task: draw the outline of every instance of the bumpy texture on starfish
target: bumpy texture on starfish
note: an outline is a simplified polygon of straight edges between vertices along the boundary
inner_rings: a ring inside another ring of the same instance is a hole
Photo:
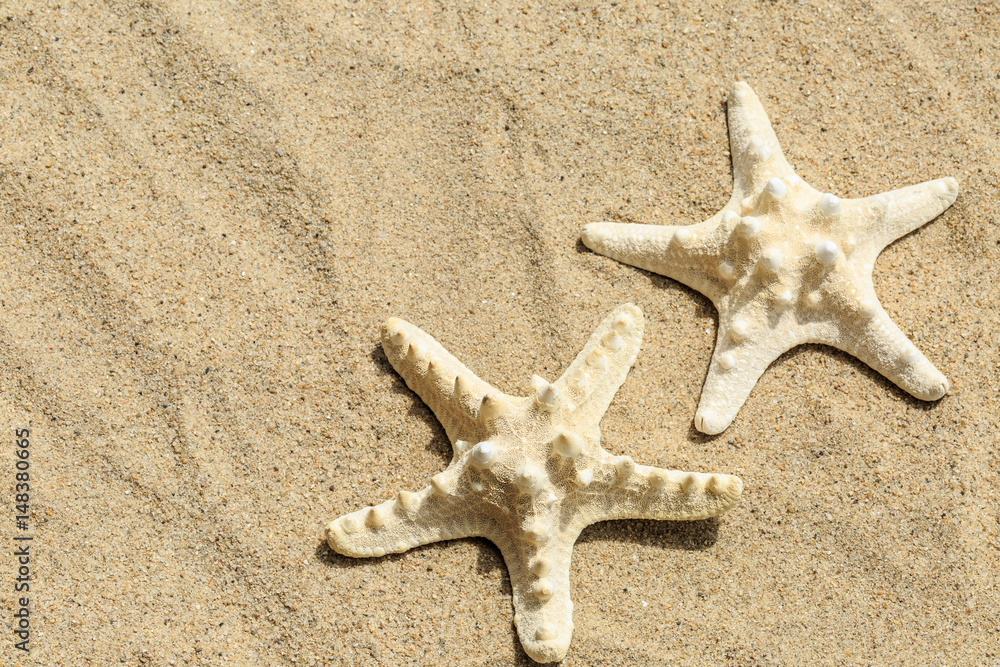
[[[805,343],[825,343],[852,354],[920,400],[938,400],[948,391],[948,381],[895,325],[880,304],[871,281],[875,259],[888,244],[935,218],[955,201],[958,182],[949,177],[862,199],[844,199],[812,189],[788,166],[760,100],[745,82],[734,83],[727,101],[734,183],[732,198],[720,212],[704,222],[689,226],[659,226],[639,224],[596,223],[585,226],[581,239],[590,249],[619,261],[675,279],[708,296],[719,310],[719,325],[716,346],[695,419],[696,428],[712,435],[725,431],[768,365],[790,348]]]
[[[357,557],[380,556],[440,540],[474,536],[486,537],[499,547],[508,569],[513,593],[514,621],[526,654],[538,662],[558,661],[567,653],[573,629],[569,571],[573,545],[583,528],[598,521],[633,518],[691,520],[717,516],[730,508],[741,494],[743,482],[735,476],[679,472],[638,465],[629,456],[613,456],[600,446],[599,422],[637,357],[644,325],[641,309],[626,303],[606,318],[563,376],[551,384],[536,376],[532,377],[533,397],[511,397],[482,381],[427,334],[410,324],[394,317],[382,326],[382,347],[393,366],[438,417],[453,444],[454,458],[445,471],[434,476],[429,486],[417,492],[400,491],[396,499],[340,517],[327,526],[328,543],[337,553]]]

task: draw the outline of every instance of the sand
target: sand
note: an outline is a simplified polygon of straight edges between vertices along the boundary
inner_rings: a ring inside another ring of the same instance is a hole
[[[722,519],[689,523],[614,521],[585,530],[575,550],[572,579],[576,630],[565,665],[1000,664],[998,478],[1000,195],[1000,11],[958,3],[578,3],[574,4],[298,2],[109,2],[7,3],[0,13],[0,402],[5,555],[0,560],[0,663],[26,665],[274,665],[529,664],[513,629],[509,579],[497,548],[477,538],[432,544],[395,557],[355,560],[333,554],[322,541],[323,525],[341,514],[422,486],[451,459],[445,431],[385,361],[377,333],[382,320],[398,315],[424,328],[483,378],[510,393],[524,393],[531,373],[556,378],[607,312],[629,300],[646,312],[646,337],[636,365],[602,423],[605,447],[648,465],[739,474],[747,485],[739,505]],[[799,347],[772,364],[727,432],[707,438],[691,426],[716,335],[716,311],[705,297],[676,283],[589,252],[578,239],[590,221],[699,222],[725,204],[732,189],[723,93],[736,78],[750,81],[770,114],[786,155],[805,181],[843,196],[860,197],[951,174],[961,182],[958,200],[941,217],[888,247],[875,265],[876,290],[889,314],[951,381],[951,393],[938,403],[920,403],[844,352],[818,346]],[[30,536],[30,654],[15,648],[16,575],[15,536]],[[15,527],[16,429],[30,429],[30,523]]]

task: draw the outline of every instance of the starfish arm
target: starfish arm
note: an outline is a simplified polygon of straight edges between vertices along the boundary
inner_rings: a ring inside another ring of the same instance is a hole
[[[561,395],[568,399],[571,413],[568,420],[583,430],[597,425],[635,362],[641,343],[644,327],[643,311],[629,302],[620,306],[602,321],[570,366],[554,384]]]
[[[926,358],[892,320],[873,295],[866,303],[870,310],[861,316],[846,318],[840,324],[837,335],[820,341],[838,348],[856,357],[918,399],[932,401],[942,398],[949,390],[949,383],[945,376]]]
[[[873,263],[878,254],[889,244],[937,217],[955,201],[958,193],[958,184],[954,178],[948,177],[903,188],[866,198],[846,201],[846,212],[854,212],[861,221],[856,231],[861,250],[866,254],[869,263]]]
[[[485,437],[486,430],[480,416],[480,407],[485,399],[503,397],[502,392],[479,378],[446,350],[432,337],[417,327],[399,318],[391,318],[383,324],[381,335],[383,349],[389,361],[411,389],[429,406],[445,429],[454,447],[460,441],[476,442]]]
[[[794,331],[777,335],[771,331],[752,332],[742,340],[736,342],[727,321],[720,312],[720,327],[716,345],[701,395],[694,422],[696,428],[703,433],[714,435],[722,432],[728,427],[767,367],[782,354],[799,343],[808,342],[808,337],[796,335]]]
[[[327,525],[327,542],[334,551],[350,557],[376,557],[391,553],[401,553],[418,546],[443,540],[482,535],[482,531],[473,513],[468,511],[467,505],[455,496],[439,493],[431,486],[414,493],[401,491],[395,499],[342,516]]]
[[[647,519],[681,521],[705,519],[723,514],[734,505],[742,493],[743,483],[740,478],[732,475],[695,473],[638,465],[629,456],[613,456],[605,453],[604,479],[595,480],[587,490],[588,501],[582,514],[586,523],[622,519]]]
[[[493,539],[500,549],[506,563],[511,582],[515,627],[524,650],[535,662],[545,663],[561,660],[567,654],[574,628],[572,617],[573,605],[570,594],[570,569],[573,546],[580,531],[571,525],[539,545],[512,539]]]
[[[784,157],[768,116],[756,94],[746,82],[736,82],[731,87],[727,103],[730,144],[734,177],[734,190],[740,196],[761,191],[769,177],[788,178],[793,172]]]
[[[702,223],[688,226],[667,226],[626,223],[592,223],[585,226],[582,233],[582,242],[593,251],[618,261],[674,279],[700,292],[715,301],[721,294],[718,272],[718,261],[714,259],[717,242],[715,231],[722,214]]]

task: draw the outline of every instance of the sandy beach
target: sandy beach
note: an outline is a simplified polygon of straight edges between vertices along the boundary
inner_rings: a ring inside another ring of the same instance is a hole
[[[527,395],[531,374],[558,378],[609,311],[629,301],[645,312],[645,337],[635,365],[601,423],[604,448],[650,466],[739,475],[746,486],[736,507],[718,519],[690,522],[616,521],[587,528],[575,547],[571,577],[575,633],[564,665],[1000,665],[1000,289],[1000,8],[946,3],[439,3],[182,1],[29,2],[8,3],[0,13],[0,401],[4,557],[0,558],[0,664],[19,665],[532,665],[514,630],[510,581],[498,548],[484,539],[448,540],[377,559],[336,555],[323,540],[328,521],[425,485],[451,461],[451,444],[433,414],[393,370],[380,346],[379,327],[396,316],[421,327],[483,379],[512,394]],[[718,318],[711,300],[679,283],[593,253],[579,239],[587,222],[698,223],[725,206],[733,189],[724,94],[739,79],[759,95],[789,162],[808,184],[845,197],[863,197],[950,175],[960,182],[959,198],[941,216],[889,246],[874,265],[875,292],[896,324],[948,378],[952,389],[940,402],[918,401],[857,359],[827,346],[801,345],[770,366],[729,428],[717,437],[700,434],[692,423],[715,343]],[[17,503],[17,443],[28,429],[30,492]],[[28,598],[30,652],[16,648],[20,597]],[[30,545],[30,592],[16,589],[23,545]]]

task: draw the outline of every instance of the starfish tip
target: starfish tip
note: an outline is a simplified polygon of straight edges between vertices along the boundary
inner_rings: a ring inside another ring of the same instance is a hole
[[[390,317],[383,323],[382,328],[383,332],[390,333],[400,328],[404,324],[403,320],[397,317]]]
[[[753,94],[752,89],[746,81],[734,81],[730,88],[730,101],[741,102],[746,95]]]
[[[387,352],[389,348],[400,348],[409,340],[410,334],[407,329],[407,322],[397,317],[390,317],[382,324],[381,331],[381,336],[383,347]]]
[[[553,625],[546,623],[538,627],[535,634],[536,639],[529,641],[522,640],[522,644],[528,656],[536,662],[541,663],[555,662],[563,659],[568,651],[572,632],[568,631],[559,632]]]
[[[722,432],[728,427],[731,422],[710,409],[701,409],[696,413],[695,420],[695,427],[700,431],[709,435],[716,435]]]
[[[956,179],[952,177],[945,177],[938,181],[937,186],[938,194],[947,201],[947,205],[949,206],[954,202],[957,197],[959,187]]]
[[[581,235],[581,239],[585,246],[592,250],[596,250],[600,243],[606,239],[606,235],[604,232],[604,225],[601,223],[592,223],[584,226]]]
[[[724,493],[730,498],[732,505],[740,498],[744,487],[744,484],[741,478],[736,476],[726,475],[724,477],[726,484]]]
[[[328,523],[325,530],[325,539],[330,548],[336,552],[343,555],[350,555],[347,543],[347,537],[343,528],[337,519]]]
[[[644,323],[644,313],[640,307],[630,302],[628,302],[619,306],[614,312],[613,317],[612,330],[623,336],[632,331],[637,326],[640,330],[640,339]]]
[[[932,401],[936,401],[944,397],[948,392],[950,388],[950,384],[946,377],[939,373],[938,375],[930,385],[925,394],[925,400]]]

